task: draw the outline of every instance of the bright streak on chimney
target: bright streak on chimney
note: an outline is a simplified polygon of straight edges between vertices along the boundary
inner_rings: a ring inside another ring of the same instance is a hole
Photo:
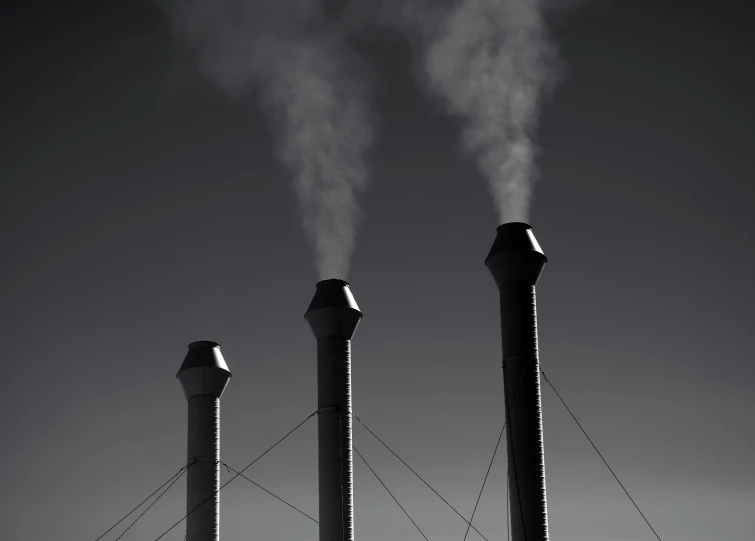
[[[531,228],[527,223],[511,222],[498,227],[495,241],[485,262],[499,288],[505,398],[507,410],[507,443],[512,541],[547,541],[548,533],[538,348],[535,286],[547,259],[534,236]]]
[[[188,402],[188,434],[187,465],[197,461],[187,470],[187,506],[186,541],[219,541],[219,432],[219,413],[220,399],[230,379],[231,374],[216,342],[200,341],[189,344],[189,350],[177,375],[181,383]]]
[[[319,282],[313,299],[305,315],[317,341],[318,417],[319,516],[319,541],[354,541],[353,510],[352,412],[351,395],[351,339],[362,317],[347,282],[335,278]]]

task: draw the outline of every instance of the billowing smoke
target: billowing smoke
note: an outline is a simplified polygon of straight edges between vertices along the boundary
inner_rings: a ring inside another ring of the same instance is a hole
[[[198,51],[200,70],[234,98],[259,95],[277,137],[278,157],[290,168],[303,216],[304,228],[314,247],[316,266],[321,278],[346,278],[355,240],[355,229],[359,214],[355,195],[366,187],[368,174],[363,158],[373,138],[372,115],[367,102],[367,73],[361,60],[347,44],[345,29],[326,11],[322,1],[311,0],[163,0],[164,8],[171,20],[175,34]]]
[[[534,149],[532,133],[536,121],[541,92],[549,76],[553,51],[546,36],[538,0],[466,0],[450,11],[444,26],[428,48],[425,66],[429,84],[445,101],[450,111],[462,117],[465,123],[463,137],[464,146],[477,157],[479,167],[489,181],[501,222],[527,221],[534,171]]]
[[[384,10],[383,22],[414,34],[422,53],[419,64],[423,86],[433,95],[440,98],[449,112],[463,121],[462,144],[476,159],[482,173],[488,179],[501,222],[527,221],[533,183],[537,177],[534,162],[537,148],[533,140],[542,97],[562,73],[555,47],[548,35],[544,19],[545,11],[574,7],[580,0],[397,0],[388,3],[393,8]]]

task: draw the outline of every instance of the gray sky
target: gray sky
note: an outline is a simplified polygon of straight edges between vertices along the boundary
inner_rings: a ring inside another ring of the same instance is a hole
[[[1,158],[0,249],[3,363],[0,537],[11,541],[54,537],[62,541],[93,540],[184,464],[187,404],[175,376],[190,341],[217,340],[234,376],[222,401],[222,459],[239,470],[315,409],[315,343],[303,317],[317,279],[287,172],[275,160],[269,129],[253,101],[235,104],[197,74],[190,53],[175,46],[166,22],[151,2],[134,0],[108,6],[100,2],[75,2],[51,8],[40,1],[2,10]],[[538,286],[540,350],[543,367],[663,539],[750,541],[755,533],[753,349],[753,183],[755,131],[752,8],[745,2],[617,1],[589,3],[556,28],[568,75],[545,105],[539,132],[541,180],[536,186],[530,222],[549,260]],[[353,342],[354,411],[463,513],[470,514],[503,420],[497,291],[483,263],[497,227],[492,199],[473,162],[457,150],[458,124],[421,96],[412,81],[408,44],[396,39],[360,44],[381,79],[376,102],[381,121],[370,157],[374,182],[361,199],[364,212],[349,278],[364,317]],[[543,392],[549,523],[553,539],[649,540],[654,537],[546,385]],[[314,524],[239,478],[220,494],[222,539],[311,539],[318,534]],[[433,541],[461,541],[466,526],[357,425],[354,442]],[[309,514],[316,514],[316,423],[312,421],[246,473]],[[366,541],[421,538],[358,458],[354,490],[356,534]],[[492,540],[505,538],[505,455],[498,455],[474,524]],[[185,483],[178,483],[124,539],[152,540],[183,515]],[[181,525],[163,539],[184,539]]]

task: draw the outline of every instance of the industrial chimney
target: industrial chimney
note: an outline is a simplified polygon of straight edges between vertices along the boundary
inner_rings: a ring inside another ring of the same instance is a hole
[[[534,236],[531,227],[525,223],[513,222],[498,226],[496,238],[485,263],[493,276],[500,292],[500,305],[504,384],[507,421],[507,443],[512,541],[547,541],[548,535],[539,367],[535,286],[547,259]]]
[[[231,377],[230,373],[221,353],[219,344],[209,341],[198,341],[189,344],[189,350],[177,375],[181,383],[188,401],[188,445],[187,464],[192,464],[187,473],[187,508],[186,541],[219,541],[219,411],[220,399]]]
[[[351,339],[362,316],[351,292],[349,283],[335,278],[318,282],[314,297],[305,315],[317,341],[318,419],[319,511],[319,541],[354,541],[353,512],[352,426],[351,407]]]

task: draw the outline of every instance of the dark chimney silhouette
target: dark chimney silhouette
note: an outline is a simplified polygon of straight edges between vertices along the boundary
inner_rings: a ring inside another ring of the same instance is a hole
[[[512,541],[547,541],[548,534],[539,366],[535,286],[547,259],[527,223],[512,222],[498,226],[496,238],[485,262],[499,288],[503,361],[503,372],[507,425],[507,443]]]
[[[177,375],[181,383],[188,401],[188,435],[187,464],[191,464],[187,472],[187,502],[186,541],[219,541],[219,413],[220,399],[231,377],[230,373],[217,343],[209,341],[200,341],[189,344],[189,350]]]
[[[348,282],[336,279],[330,279],[319,282],[313,299],[305,315],[317,341],[318,434],[319,498],[319,541],[354,541],[351,392],[351,339],[361,319],[362,315],[353,297]]]

